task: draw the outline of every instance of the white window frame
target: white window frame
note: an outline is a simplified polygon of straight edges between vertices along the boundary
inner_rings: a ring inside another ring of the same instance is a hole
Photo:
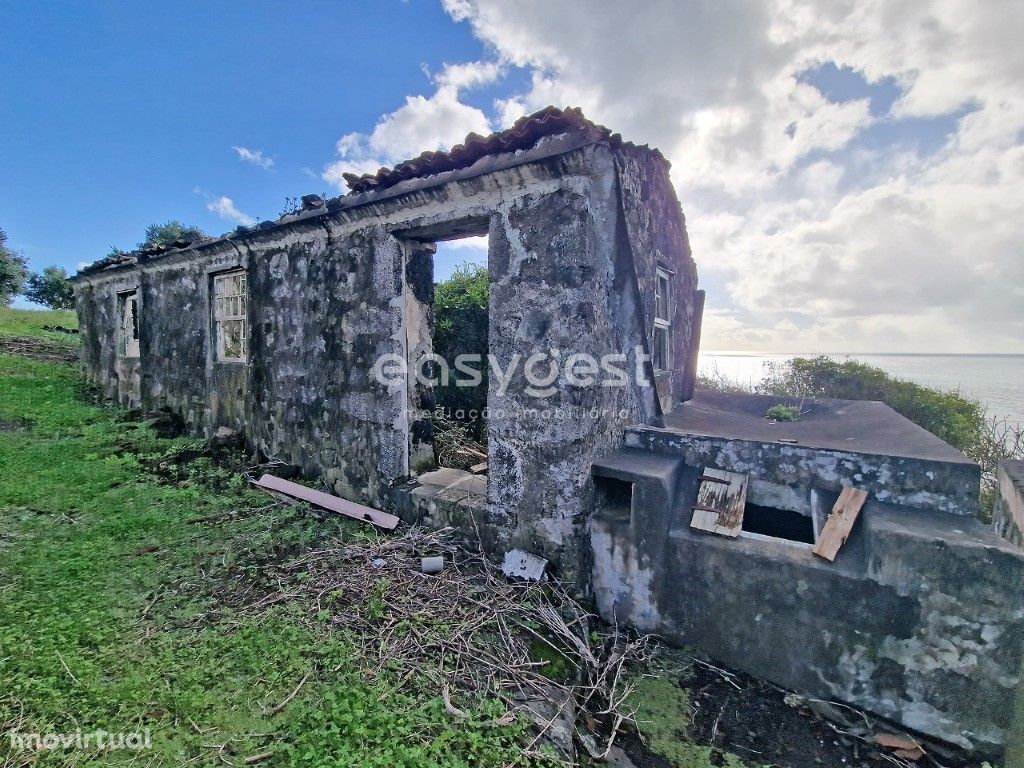
[[[121,358],[140,358],[140,323],[138,293],[138,289],[117,293],[119,320],[120,318],[118,345]]]
[[[671,288],[671,273],[659,267],[656,271],[655,294],[654,330],[652,336],[652,363],[656,371],[672,370],[672,328],[673,300]],[[664,339],[664,359],[659,361],[659,339],[662,335]],[[658,313],[663,302],[665,310],[664,316]]]
[[[247,361],[248,347],[248,333],[247,312],[248,294],[246,270],[233,270],[228,272],[219,273],[212,275],[212,303],[215,346],[215,357],[218,362],[235,363],[243,363]],[[230,356],[226,353],[224,327],[228,322],[241,324],[240,344],[241,350],[240,356]]]

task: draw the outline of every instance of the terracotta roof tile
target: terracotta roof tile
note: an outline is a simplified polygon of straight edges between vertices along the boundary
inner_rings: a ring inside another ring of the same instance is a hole
[[[402,162],[391,168],[381,168],[376,173],[359,175],[348,173],[342,175],[353,194],[388,188],[404,180],[432,175],[470,166],[484,156],[512,152],[533,147],[542,137],[573,132],[593,132],[596,140],[611,137],[610,130],[587,119],[579,108],[560,109],[550,106],[531,115],[521,118],[509,129],[484,137],[471,132],[462,143],[453,147],[447,152],[425,152],[416,158]]]

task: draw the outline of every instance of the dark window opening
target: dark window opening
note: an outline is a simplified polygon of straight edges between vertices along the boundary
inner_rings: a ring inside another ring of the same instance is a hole
[[[654,346],[653,363],[654,369],[660,371],[669,370],[671,367],[670,358],[669,329],[665,327],[656,326],[654,330]]]
[[[812,518],[795,511],[747,503],[745,507],[742,530],[748,532],[781,539],[810,544],[816,543]]]
[[[598,476],[594,478],[596,493],[595,505],[597,512],[604,517],[626,522],[630,519],[631,513],[633,490],[633,483],[627,481],[611,478]]]
[[[136,358],[140,356],[140,334],[138,304],[138,295],[136,291],[118,294],[118,307],[120,315],[119,349],[121,357]]]

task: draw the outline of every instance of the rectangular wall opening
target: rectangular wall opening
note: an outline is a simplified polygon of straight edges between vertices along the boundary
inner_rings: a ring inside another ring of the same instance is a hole
[[[416,414],[410,421],[410,472],[415,476],[444,467],[486,476],[488,467],[488,427],[486,416],[489,381],[489,304],[488,241],[485,222],[469,226],[464,221],[448,231],[431,230],[431,241],[409,241],[407,267],[407,319],[409,362],[410,409]]]
[[[813,545],[815,541],[814,523],[811,517],[795,511],[749,503],[745,504],[742,530],[747,533],[751,533],[773,538]]]
[[[622,522],[628,522],[631,517],[633,490],[633,483],[619,479],[600,476],[595,476],[595,512],[604,519]]]

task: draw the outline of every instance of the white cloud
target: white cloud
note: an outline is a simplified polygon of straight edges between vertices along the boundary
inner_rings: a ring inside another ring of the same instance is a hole
[[[476,61],[459,64],[446,64],[440,73],[432,78],[436,85],[440,88],[448,87],[459,91],[490,84],[496,81],[502,73],[502,68],[498,62]]]
[[[460,90],[492,82],[499,75],[499,66],[474,61],[468,64],[446,65],[442,72],[432,78],[437,88],[432,96],[408,96],[402,106],[381,118],[369,134],[349,133],[339,139],[336,146],[338,158],[324,169],[322,178],[342,190],[348,189],[342,177],[344,173],[373,173],[381,167],[414,157],[425,151],[447,149],[460,142],[471,132],[486,134],[493,129],[487,117],[480,109],[462,103],[459,99]]]
[[[220,218],[246,226],[251,226],[256,223],[256,219],[249,215],[239,210],[235,205],[232,199],[226,196],[221,196],[207,203],[207,209],[217,214]]]
[[[265,170],[271,170],[274,165],[274,161],[271,157],[264,156],[263,152],[259,150],[252,150],[242,146],[233,146],[240,159],[244,161],[257,166]]]
[[[838,0],[719,0],[652,0],[625,11],[616,0],[444,0],[453,19],[468,22],[497,58],[489,73],[513,65],[530,69],[530,85],[495,104],[497,126],[547,104],[575,105],[628,138],[660,147],[673,163],[673,177],[685,209],[701,278],[712,287],[704,336],[707,348],[818,350],[1024,351],[1024,310],[1018,290],[1024,283],[1024,262],[1018,223],[1024,219],[1024,45],[1024,9],[1013,3],[980,4],[969,0]],[[475,82],[470,74],[452,71],[448,82],[438,75],[433,116],[422,103],[415,121],[409,102],[363,138],[359,158],[440,140],[428,123],[446,111],[485,125],[485,115],[458,102],[458,84]],[[859,72],[869,84],[891,78],[902,91],[888,115],[874,116],[866,99],[834,103],[800,75],[827,62]],[[953,132],[936,153],[928,154],[884,136],[902,120],[944,117]]]
[[[447,247],[458,250],[482,251],[487,252],[489,240],[487,235],[470,236],[452,240],[444,241]]]

